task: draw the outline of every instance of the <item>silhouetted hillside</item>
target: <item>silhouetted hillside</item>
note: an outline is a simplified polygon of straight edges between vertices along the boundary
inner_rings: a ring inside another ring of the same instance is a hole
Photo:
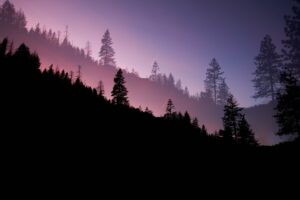
[[[84,50],[73,46],[68,39],[53,31],[44,29],[39,25],[29,30],[25,29],[26,19],[24,14],[17,12],[12,8],[9,12],[1,16],[9,16],[1,20],[0,40],[7,37],[14,43],[9,47],[13,52],[21,43],[26,43],[31,49],[39,54],[42,70],[47,69],[52,65],[54,71],[60,71],[64,70],[69,76],[75,78],[78,74],[78,66],[81,66],[81,81],[90,87],[96,88],[99,81],[103,81],[105,94],[106,98],[111,99],[110,92],[113,86],[113,78],[118,69],[112,67],[104,66],[93,60]],[[188,111],[192,117],[197,117],[201,126],[203,123],[211,133],[219,130],[222,126],[223,106],[217,106],[208,99],[191,97],[175,86],[174,80],[170,82],[166,76],[162,75],[162,81],[152,81],[148,79],[141,78],[134,73],[130,73],[125,71],[124,74],[126,81],[126,86],[129,92],[129,97],[131,105],[137,108],[140,106],[144,110],[147,106],[157,116],[163,116],[167,99],[172,99],[176,107],[176,111],[183,112]],[[255,132],[257,137],[262,144],[272,144],[277,140],[274,140],[273,112],[268,105],[266,107],[262,106],[246,109],[247,116],[249,112],[249,121]],[[48,104],[47,97],[39,100],[40,104]],[[68,120],[62,116],[61,121]],[[256,120],[258,115],[262,120]],[[60,101],[56,99],[52,101]],[[88,102],[83,103],[90,104]]]

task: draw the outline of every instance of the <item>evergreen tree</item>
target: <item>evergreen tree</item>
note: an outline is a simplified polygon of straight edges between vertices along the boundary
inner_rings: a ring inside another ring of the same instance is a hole
[[[191,124],[191,118],[188,112],[186,110],[183,117],[184,122],[187,124]]]
[[[98,95],[104,97],[105,92],[104,87],[104,85],[101,79],[98,83],[97,90]]]
[[[283,41],[284,48],[283,53],[284,59],[286,62],[286,66],[291,69],[295,77],[295,78],[300,79],[300,0],[294,0],[295,4],[292,9],[293,15],[289,16],[285,16],[285,24],[286,22],[285,33],[287,38]]]
[[[157,62],[155,61],[153,65],[150,77],[150,80],[155,81],[157,81],[157,77],[159,69],[159,66]]]
[[[166,111],[165,116],[167,118],[171,118],[171,117],[173,113],[173,109],[174,111],[175,107],[171,99],[169,99],[167,103]]]
[[[208,135],[208,132],[204,124],[203,126],[202,124],[201,131],[204,135]]]
[[[245,117],[245,115],[241,115],[241,119],[239,120],[238,127],[238,133],[237,142],[242,145],[244,145],[257,146],[258,144],[257,140],[256,140],[253,132],[248,122]]]
[[[153,115],[153,113],[147,106],[145,109],[145,112],[151,115]]]
[[[129,104],[128,98],[127,96],[128,92],[125,86],[125,80],[123,76],[123,73],[121,69],[119,69],[114,79],[114,84],[113,89],[111,93],[112,97],[113,97],[112,102],[113,104],[118,105],[124,105],[128,106]]]
[[[293,72],[295,72],[291,69],[286,69],[284,73],[281,76],[281,82],[283,87],[283,91],[279,94],[277,98],[277,102],[278,102],[276,107],[277,113],[275,116],[277,120],[277,122],[279,126],[279,131],[276,133],[279,135],[292,135],[300,137],[300,84],[298,80],[293,76]]]
[[[260,50],[259,54],[255,58],[256,71],[254,72],[255,78],[253,79],[254,85],[256,92],[254,96],[252,97],[257,98],[271,97],[274,101],[279,81],[279,69],[281,65],[280,56],[276,51],[276,46],[273,44],[271,36],[267,35],[266,35],[261,43]]]
[[[85,49],[85,53],[88,58],[91,58],[92,52],[91,45],[89,41],[87,41]]]
[[[218,93],[217,100],[218,98],[217,102],[219,105],[223,105],[223,107],[226,103],[227,99],[228,99],[230,94],[229,92],[229,88],[226,83],[225,80],[225,78],[221,78],[221,81],[218,87]]]
[[[184,90],[184,95],[189,96],[189,91],[187,85]]]
[[[207,69],[205,83],[206,91],[211,91],[208,93],[211,93],[213,98],[213,102],[214,101],[216,105],[217,103],[217,98],[218,86],[220,82],[221,78],[221,76],[223,73],[222,71],[221,73],[221,68],[219,64],[215,58],[213,58],[210,64],[210,68]]]
[[[241,113],[242,108],[239,108],[237,103],[233,96],[234,95],[230,95],[224,107],[224,115],[223,120],[224,132],[224,136],[223,134],[224,139],[229,140],[233,139],[235,140],[237,139],[238,131],[238,122],[241,116],[240,111]]]
[[[182,91],[182,84],[180,78],[176,83],[176,85],[175,85],[178,90],[181,91]]]
[[[101,49],[99,53],[100,58],[100,62],[105,66],[111,66],[115,67],[116,66],[114,58],[115,53],[113,48],[112,47],[112,41],[109,30],[106,30],[106,31],[102,39],[102,44]]]
[[[7,0],[2,4],[2,5],[0,8],[0,26],[5,26],[3,27],[9,28],[12,26],[16,27],[20,29],[25,29],[27,23],[26,20],[24,13],[21,11],[16,12],[14,5]]]
[[[170,73],[167,80],[167,84],[168,86],[173,87],[175,86],[175,80],[173,75],[171,74],[173,73]]]
[[[199,128],[199,123],[197,118],[194,118],[192,122],[192,126],[195,128]]]

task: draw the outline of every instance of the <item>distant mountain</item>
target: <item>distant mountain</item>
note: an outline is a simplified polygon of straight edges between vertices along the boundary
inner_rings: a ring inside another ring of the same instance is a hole
[[[29,30],[25,29],[25,23],[14,23],[16,22],[26,20],[24,16],[15,11],[11,11],[11,18],[16,18],[12,24],[9,20],[1,24],[0,35],[0,40],[6,37],[14,42],[12,47],[17,47],[23,42],[27,44],[31,50],[36,51],[40,57],[43,69],[47,68],[52,65],[56,68],[62,69],[76,77],[79,65],[81,67],[82,81],[86,84],[95,88],[101,79],[104,84],[105,96],[109,99],[113,84],[113,78],[117,70],[116,68],[103,66],[87,55],[84,50],[73,46],[66,38],[61,39],[59,35],[51,30],[41,29],[39,25]],[[162,115],[165,111],[167,100],[171,98],[175,105],[177,111],[183,112],[187,110],[193,117],[197,117],[200,124],[204,124],[211,133],[222,128],[223,107],[216,105],[208,99],[191,97],[175,87],[174,83],[170,84],[166,82],[156,82],[140,77],[134,73],[124,72],[127,87],[129,91],[129,101],[132,106],[145,108],[148,107],[154,114],[158,116]],[[245,109],[249,121],[257,137],[262,144],[274,144],[279,140],[274,135],[276,128],[273,116],[273,104],[266,104]]]

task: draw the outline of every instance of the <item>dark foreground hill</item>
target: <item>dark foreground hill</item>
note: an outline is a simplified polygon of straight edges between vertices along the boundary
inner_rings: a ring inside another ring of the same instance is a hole
[[[199,156],[214,152],[222,153],[225,149],[234,152],[238,150],[246,150],[252,152],[268,152],[272,149],[277,150],[288,149],[297,147],[292,143],[275,147],[257,147],[243,146],[223,141],[221,137],[208,135],[205,131],[191,123],[190,119],[175,113],[168,117],[155,117],[151,114],[129,106],[117,105],[113,104],[102,96],[98,94],[96,90],[84,85],[79,78],[72,80],[67,73],[51,69],[40,71],[39,56],[31,53],[25,45],[21,45],[15,52],[9,52],[7,41],[3,41],[0,46],[1,96],[2,134],[11,139],[7,140],[12,151],[16,150],[20,153],[29,151],[40,156],[56,155],[61,158],[73,156],[117,155],[130,156],[134,155],[140,157],[154,156],[161,159],[182,156],[195,155]]]

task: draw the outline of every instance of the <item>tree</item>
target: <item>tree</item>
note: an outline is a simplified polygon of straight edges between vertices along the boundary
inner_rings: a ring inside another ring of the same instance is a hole
[[[26,25],[26,19],[24,13],[21,11],[16,12],[14,5],[7,0],[2,4],[2,5],[0,8],[0,26],[12,26],[16,27],[20,29],[25,29]]]
[[[285,33],[287,38],[284,40],[282,42],[284,46],[283,54],[286,66],[291,69],[293,73],[295,76],[295,78],[300,79],[300,0],[294,0],[295,4],[292,9],[293,15],[291,16],[285,16],[285,24],[286,22]]]
[[[168,99],[166,110],[165,117],[167,118],[171,118],[171,117],[173,113],[173,109],[174,111],[175,107],[171,99]]]
[[[105,66],[111,66],[115,67],[116,66],[114,58],[115,53],[113,48],[112,47],[112,41],[109,30],[106,30],[106,31],[102,39],[102,45],[99,54],[100,58],[100,62]]]
[[[167,79],[167,85],[171,87],[174,87],[175,85],[175,80],[173,75],[171,74],[173,73],[170,73]]]
[[[256,146],[258,145],[258,141],[256,140],[253,132],[248,122],[245,117],[245,115],[241,115],[241,119],[239,120],[238,127],[238,133],[237,142],[242,145]]]
[[[87,41],[85,49],[85,53],[88,58],[90,58],[92,54],[91,45],[89,41]]]
[[[192,126],[195,128],[199,128],[199,125],[197,117],[196,119],[195,117],[192,121]]]
[[[223,72],[221,72],[221,68],[219,64],[215,58],[214,57],[209,65],[211,67],[207,69],[205,83],[206,91],[210,91],[211,95],[212,93],[213,100],[215,103],[216,105],[217,103],[217,99],[218,85],[221,79],[221,74],[222,76]]]
[[[191,118],[188,112],[186,110],[183,117],[183,121],[187,124],[191,124]]]
[[[151,115],[153,115],[153,113],[147,106],[145,109],[145,112]]]
[[[217,102],[219,105],[223,105],[223,107],[226,103],[227,99],[228,99],[230,94],[229,92],[229,88],[227,84],[226,83],[225,78],[221,78],[221,81],[218,87],[218,91]]]
[[[97,90],[98,95],[104,97],[105,90],[104,89],[104,85],[101,79],[98,83]]]
[[[236,140],[238,135],[238,122],[241,116],[240,112],[242,111],[242,108],[239,108],[237,103],[233,96],[234,95],[230,95],[224,107],[224,115],[223,119],[224,133],[223,137],[227,140]]]
[[[278,102],[276,107],[277,113],[275,117],[279,126],[279,130],[276,135],[292,135],[300,137],[300,85],[299,81],[293,75],[293,70],[289,68],[285,70],[285,71],[281,76],[281,82],[283,87],[283,91],[277,96],[277,102]]]
[[[157,81],[157,77],[159,69],[159,66],[157,62],[155,61],[153,65],[150,77],[150,80],[155,81]]]
[[[271,97],[272,100],[275,100],[275,97],[277,90],[279,82],[279,69],[281,65],[280,55],[276,52],[276,46],[273,44],[271,36],[267,35],[266,35],[262,41],[261,43],[260,50],[259,54],[255,58],[256,71],[254,73],[255,77],[253,80],[256,93],[255,92],[254,98],[258,98]]]
[[[180,79],[178,80],[177,81],[175,87],[180,91],[182,91],[182,84]]]
[[[187,85],[184,90],[184,95],[189,96],[189,91]]]
[[[114,84],[113,89],[111,93],[112,97],[113,97],[112,102],[113,104],[118,105],[123,105],[128,106],[129,104],[128,98],[127,96],[128,92],[125,86],[125,81],[122,70],[120,69],[119,69],[116,74],[114,80]]]

